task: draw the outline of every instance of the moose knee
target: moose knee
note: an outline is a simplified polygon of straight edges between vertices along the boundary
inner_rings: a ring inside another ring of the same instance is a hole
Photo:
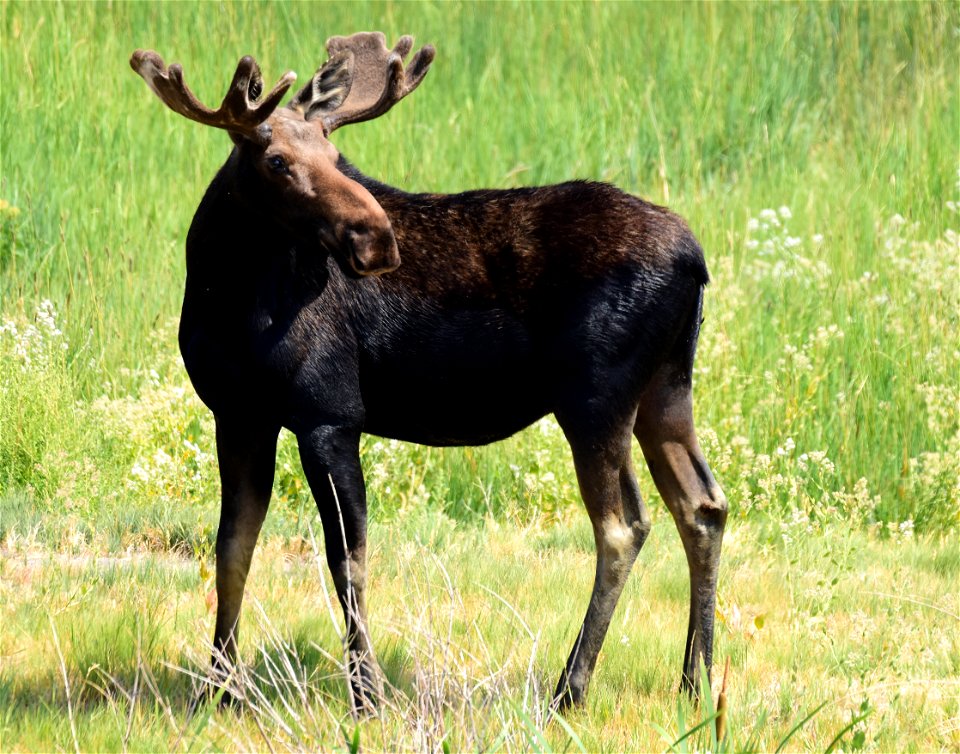
[[[677,519],[678,527],[688,555],[694,557],[694,562],[714,561],[718,556],[727,516],[727,503],[721,492],[719,497],[692,502],[683,516]]]
[[[714,523],[722,529],[726,521],[728,510],[728,502],[725,495],[718,485],[714,483],[708,488],[703,496],[699,499],[697,507],[697,514],[705,521],[709,521]]]
[[[622,521],[616,516],[609,516],[602,521],[595,534],[600,570],[605,580],[622,585],[646,538],[650,525],[639,521],[628,524]]]
[[[693,494],[686,498],[682,503],[683,517],[690,527],[696,530],[702,530],[704,534],[708,536],[715,531],[723,531],[727,517],[728,509],[728,502],[725,495],[708,471],[702,472],[698,470],[698,483],[695,487],[691,485]]]
[[[351,588],[358,593],[363,593],[366,585],[366,564],[362,553],[354,552],[349,557],[339,560],[335,563],[329,563],[331,574],[338,594],[345,595]]]

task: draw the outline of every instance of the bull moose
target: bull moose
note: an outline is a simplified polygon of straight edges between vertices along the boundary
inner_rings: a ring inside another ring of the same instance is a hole
[[[257,62],[244,56],[219,110],[208,109],[186,86],[180,65],[166,65],[156,51],[135,51],[129,63],[168,107],[187,118],[229,132],[234,148],[203,197],[186,240],[187,276],[178,338],[183,360],[197,393],[214,415],[222,499],[216,549],[217,612],[214,639],[214,678],[221,678],[236,657],[238,620],[251,557],[270,502],[279,429],[293,431],[323,526],[326,556],[345,617],[351,697],[356,712],[375,705],[381,678],[366,624],[367,501],[359,454],[361,432],[435,446],[478,445],[504,439],[552,412],[570,445],[582,499],[592,522],[597,552],[595,580],[583,624],[555,690],[556,707],[582,703],[616,603],[651,525],[631,464],[631,437],[636,437],[658,489],[677,524],[689,566],[692,593],[681,687],[697,694],[699,664],[711,665],[718,566],[728,505],[699,448],[692,415],[692,371],[708,275],[701,248],[684,221],[672,212],[599,182],[575,181],[552,186],[442,194],[404,192],[363,175],[328,140],[337,127],[380,117],[421,83],[435,57],[434,47],[424,46],[404,65],[414,41],[405,35],[389,50],[382,33],[362,33],[327,40],[328,60],[284,108],[279,104],[297,76],[288,71],[266,95]]]

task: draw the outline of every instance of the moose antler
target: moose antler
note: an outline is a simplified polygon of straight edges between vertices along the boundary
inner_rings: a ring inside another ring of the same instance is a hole
[[[346,37],[338,36],[330,38],[325,45],[330,59],[290,103],[291,108],[303,110],[307,119],[320,117],[328,134],[343,125],[373,119],[383,114],[418,86],[426,74],[435,56],[435,49],[430,45],[426,45],[414,55],[406,69],[402,63],[413,47],[413,37],[406,35],[401,37],[392,50],[387,49],[385,34],[378,32],[365,32]]]
[[[265,121],[276,108],[284,95],[297,78],[295,73],[288,71],[262,100],[263,82],[259,67],[253,57],[245,56],[239,62],[233,80],[219,109],[215,111],[203,105],[185,84],[181,65],[175,64],[166,67],[162,59],[156,52],[148,50],[136,50],[131,57],[130,65],[168,107],[185,117],[203,124],[221,128],[248,139],[260,139],[257,127]]]

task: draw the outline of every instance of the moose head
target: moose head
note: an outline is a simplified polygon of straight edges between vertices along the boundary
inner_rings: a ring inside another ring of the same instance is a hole
[[[181,65],[167,65],[155,51],[136,50],[129,63],[169,108],[191,120],[228,131],[236,147],[237,179],[244,182],[242,194],[253,207],[264,209],[287,230],[308,244],[315,243],[339,256],[357,275],[374,275],[389,272],[401,263],[389,217],[368,190],[338,170],[339,153],[328,138],[339,126],[380,117],[421,83],[434,57],[434,47],[427,45],[417,52],[405,69],[403,62],[412,49],[413,37],[403,35],[391,51],[386,47],[384,34],[377,32],[330,38],[325,45],[330,58],[284,108],[277,108],[297,76],[288,71],[265,96],[258,63],[250,56],[242,58],[221,106],[215,111],[203,105],[185,84]]]

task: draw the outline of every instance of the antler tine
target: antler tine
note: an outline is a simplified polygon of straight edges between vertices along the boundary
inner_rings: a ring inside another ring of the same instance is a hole
[[[296,73],[287,72],[267,95],[260,99],[263,87],[262,78],[258,65],[252,57],[246,56],[239,61],[234,77],[220,108],[213,110],[202,104],[184,83],[182,67],[178,64],[165,66],[163,59],[154,51],[136,50],[131,57],[130,66],[140,75],[163,102],[174,111],[196,122],[224,129],[247,138],[257,138],[257,127],[267,119],[296,79]]]
[[[378,32],[356,33],[349,37],[331,37],[326,44],[328,55],[332,58],[341,53],[352,53],[354,60],[354,74],[349,93],[341,106],[323,116],[324,125],[328,134],[342,125],[369,120],[383,114],[420,84],[435,57],[435,50],[432,45],[426,45],[416,53],[405,70],[403,60],[411,51],[414,39],[408,35],[402,36],[391,51],[387,48],[385,34]]]

